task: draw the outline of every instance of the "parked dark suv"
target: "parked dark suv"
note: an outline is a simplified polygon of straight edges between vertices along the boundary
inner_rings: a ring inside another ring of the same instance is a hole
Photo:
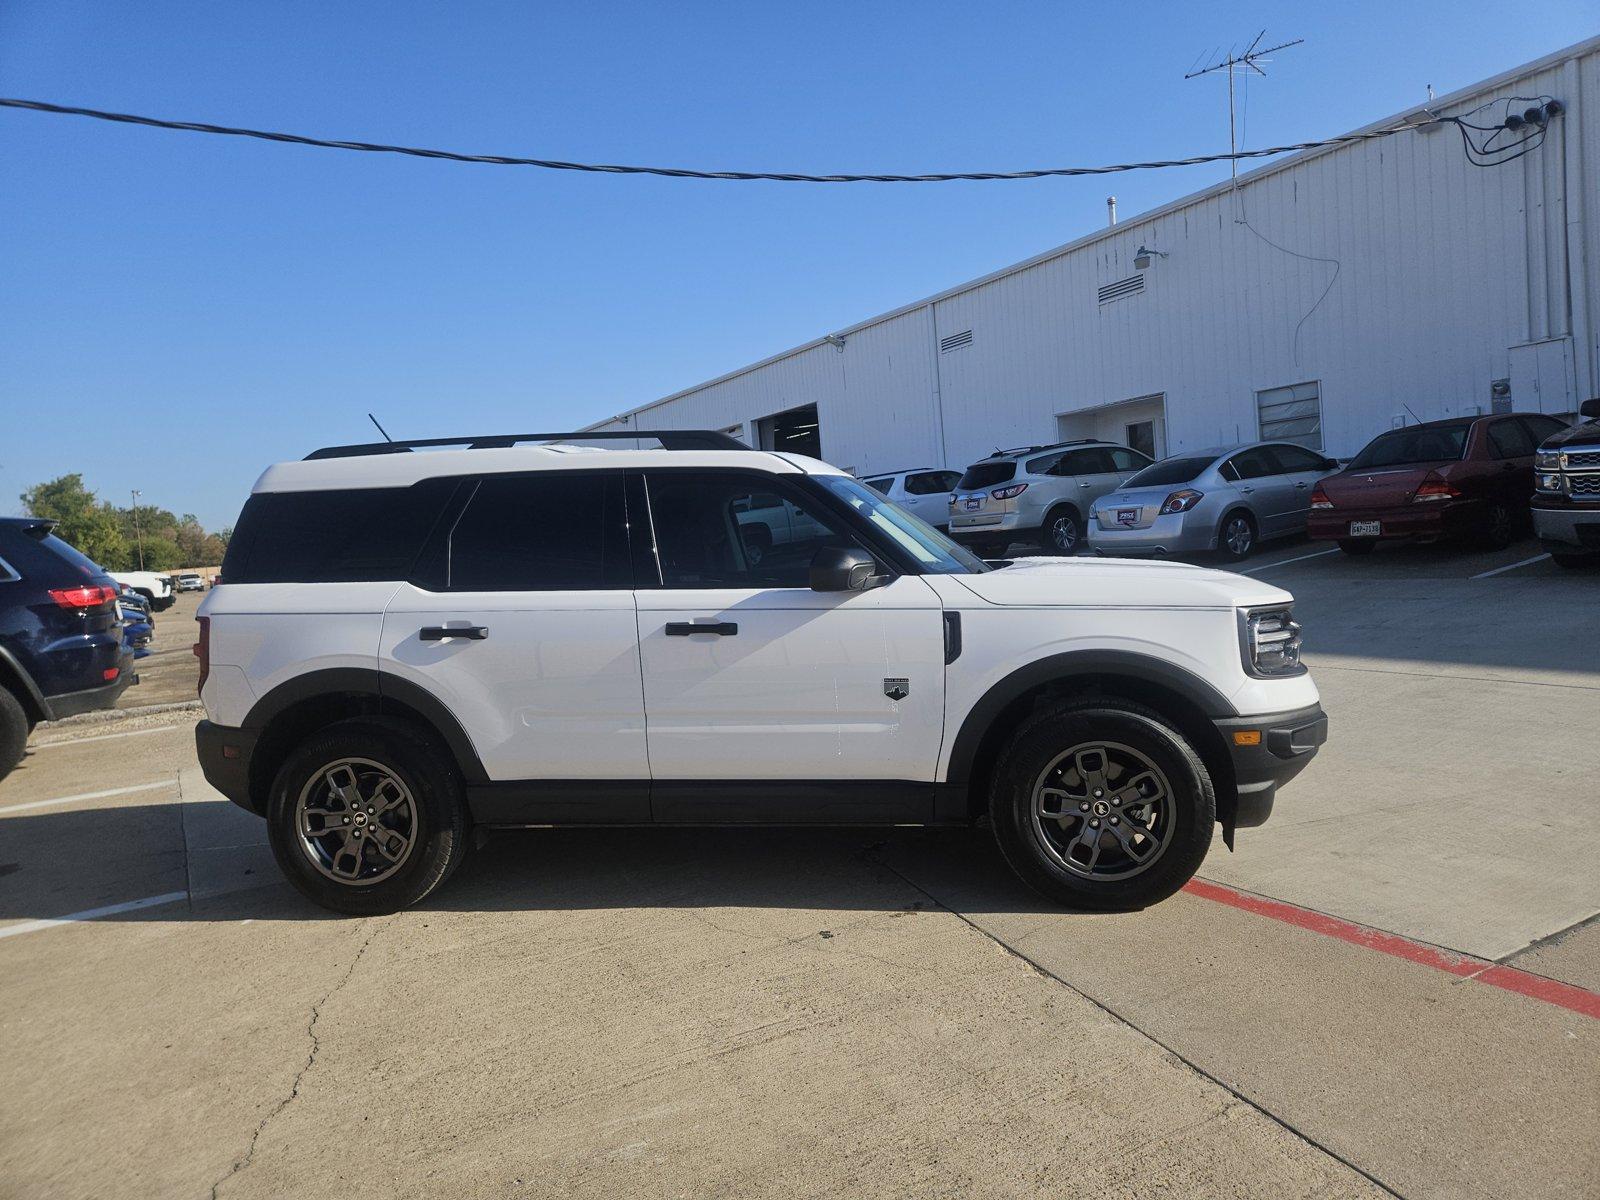
[[[117,608],[118,585],[101,569],[52,532],[55,522],[43,518],[0,518],[0,779],[22,758],[27,737],[37,722],[110,706],[137,677],[131,672],[132,651],[124,648]]]

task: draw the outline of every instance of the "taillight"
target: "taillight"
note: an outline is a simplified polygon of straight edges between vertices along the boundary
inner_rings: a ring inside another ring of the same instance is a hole
[[[199,674],[197,688],[197,694],[202,691],[207,680],[209,672],[209,617],[202,616],[197,618],[199,626],[199,637],[193,648],[193,652],[199,661]]]
[[[1322,485],[1318,483],[1313,487],[1309,508],[1314,509],[1331,509],[1333,504]]]
[[[1021,495],[1029,486],[1026,482],[996,489],[990,493],[993,499],[1005,500]]]
[[[1434,472],[1430,472],[1418,487],[1412,498],[1412,502],[1433,502],[1450,500],[1460,496],[1461,492],[1441,476]]]
[[[1171,494],[1165,499],[1157,515],[1167,515],[1184,512],[1194,507],[1203,497],[1203,493],[1190,489],[1182,489]]]
[[[48,594],[61,608],[82,609],[94,608],[115,600],[117,596],[117,589],[110,587],[87,585],[64,589],[51,589]]]

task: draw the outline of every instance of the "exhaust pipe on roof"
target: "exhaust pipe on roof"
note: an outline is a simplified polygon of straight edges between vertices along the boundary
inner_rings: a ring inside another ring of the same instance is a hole
[[[1117,198],[1113,195],[1107,197],[1106,202],[1108,213],[1108,226],[1115,226],[1117,223]]]

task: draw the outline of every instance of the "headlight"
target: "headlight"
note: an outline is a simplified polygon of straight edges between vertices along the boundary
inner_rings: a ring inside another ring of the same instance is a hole
[[[1547,450],[1542,449],[1535,452],[1535,471],[1554,471],[1560,469],[1560,451],[1555,449]]]
[[[1290,606],[1239,610],[1241,650],[1246,673],[1258,678],[1277,678],[1302,674],[1306,670],[1300,660],[1301,642],[1301,626],[1293,620]]]
[[[1548,493],[1560,493],[1562,489],[1562,476],[1558,473],[1541,473],[1536,474],[1536,490]]]
[[[1194,507],[1203,497],[1203,493],[1189,489],[1185,489],[1174,492],[1167,496],[1159,511],[1159,515],[1166,515],[1184,512]]]

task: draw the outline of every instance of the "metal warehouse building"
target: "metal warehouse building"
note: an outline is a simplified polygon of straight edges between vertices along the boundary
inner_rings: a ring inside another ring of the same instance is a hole
[[[1600,115],[1591,120],[1584,98],[1600,98],[1599,37],[1358,131],[1425,122],[1430,112],[1490,127],[1552,99],[1555,115],[1518,129],[1472,131],[1475,165],[1456,124],[1429,124],[1386,137],[1302,152],[1140,216],[1114,224],[1044,254],[634,410],[594,428],[724,428],[764,448],[803,450],[863,475],[916,466],[962,466],[997,447],[1096,436],[1164,454],[1220,443],[1290,437],[1334,455],[1350,455],[1380,430],[1415,421],[1512,408],[1570,415],[1600,388]]]

